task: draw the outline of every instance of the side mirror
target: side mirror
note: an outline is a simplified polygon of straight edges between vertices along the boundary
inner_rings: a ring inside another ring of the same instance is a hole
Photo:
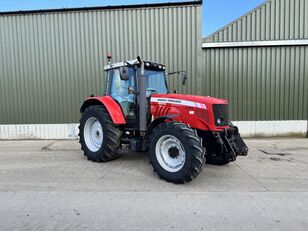
[[[120,70],[120,79],[125,81],[129,80],[129,72],[128,67],[127,67],[123,66],[125,67],[120,67],[119,72]]]
[[[182,84],[185,85],[186,83],[187,77],[186,72],[183,72],[182,75]]]

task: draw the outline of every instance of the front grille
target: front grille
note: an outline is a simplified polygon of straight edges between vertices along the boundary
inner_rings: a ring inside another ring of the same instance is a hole
[[[214,117],[215,121],[215,125],[218,126],[227,126],[229,121],[228,112],[228,105],[224,104],[214,104],[213,107]],[[220,123],[219,121],[220,119]]]

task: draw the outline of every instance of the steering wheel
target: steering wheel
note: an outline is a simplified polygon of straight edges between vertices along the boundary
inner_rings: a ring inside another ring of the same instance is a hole
[[[146,97],[151,97],[149,96],[153,93],[157,93],[157,89],[153,88],[146,88]]]

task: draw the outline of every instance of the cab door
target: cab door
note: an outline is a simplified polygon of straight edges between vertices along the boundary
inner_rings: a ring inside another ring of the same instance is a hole
[[[118,102],[121,107],[121,108],[126,119],[127,120],[131,120],[136,119],[136,101],[135,94],[130,94],[128,89],[131,87],[135,89],[134,73],[133,69],[129,68],[129,79],[127,80],[121,80],[120,76],[120,72],[119,69],[111,69],[109,72],[109,80],[110,78],[109,85],[109,94],[114,100]]]

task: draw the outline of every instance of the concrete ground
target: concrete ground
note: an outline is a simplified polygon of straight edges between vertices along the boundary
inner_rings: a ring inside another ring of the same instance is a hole
[[[159,179],[153,172],[146,154],[126,153],[122,158],[106,163],[93,163],[86,160],[80,150],[78,141],[0,141],[0,230],[160,230],[308,230],[308,139],[246,139],[250,150],[249,157],[239,157],[237,161],[226,166],[216,166],[206,165],[204,171],[193,182],[183,185],[175,185]]]

